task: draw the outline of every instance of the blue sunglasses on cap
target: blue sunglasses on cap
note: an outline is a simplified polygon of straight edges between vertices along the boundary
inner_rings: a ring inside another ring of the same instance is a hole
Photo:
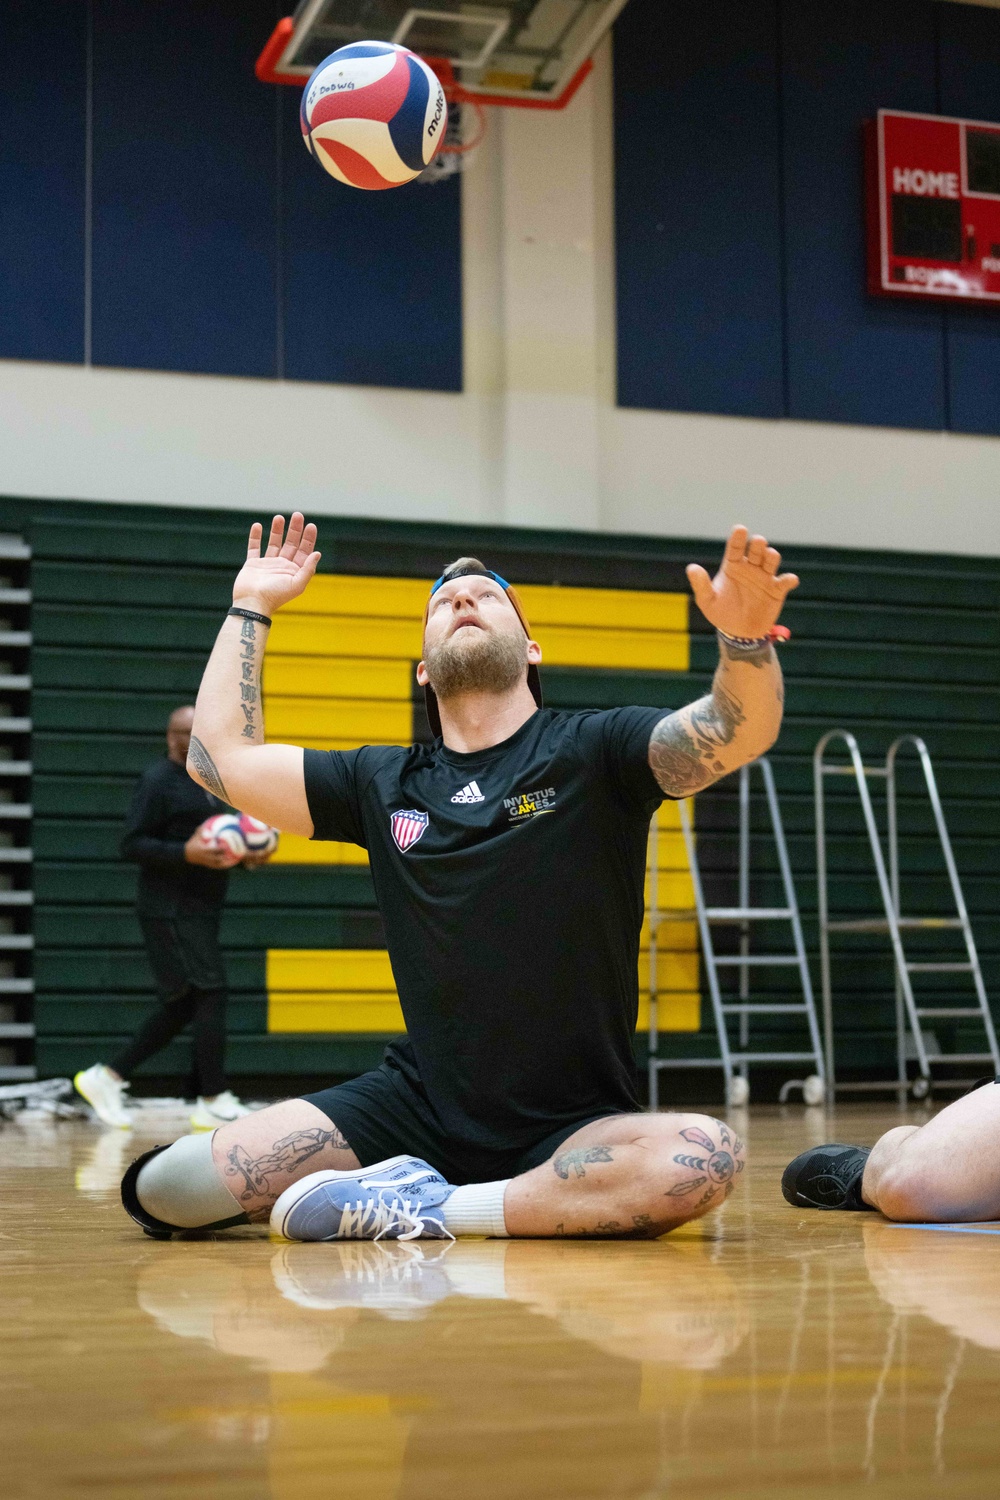
[[[453,581],[457,578],[472,576],[487,576],[500,585],[506,592],[510,587],[508,582],[498,574],[486,568],[480,571],[453,575],[449,579],[442,575],[432,586],[430,593],[432,597],[444,583]]]

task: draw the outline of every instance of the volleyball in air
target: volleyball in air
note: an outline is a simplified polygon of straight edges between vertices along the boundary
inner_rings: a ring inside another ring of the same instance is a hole
[[[349,186],[370,190],[399,187],[420,175],[435,156],[443,140],[447,124],[447,105],[440,81],[424,61],[402,45],[373,41],[346,45],[331,54],[312,72],[301,99],[300,120],[306,146],[327,173]]]

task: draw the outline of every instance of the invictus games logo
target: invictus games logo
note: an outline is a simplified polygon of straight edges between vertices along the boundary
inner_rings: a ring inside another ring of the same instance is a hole
[[[549,787],[519,794],[504,799],[504,807],[508,814],[508,821],[514,823],[522,822],[535,816],[555,810],[555,788]]]

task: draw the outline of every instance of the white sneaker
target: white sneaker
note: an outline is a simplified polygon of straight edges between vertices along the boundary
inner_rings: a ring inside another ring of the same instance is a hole
[[[225,1090],[209,1102],[202,1096],[198,1097],[196,1107],[190,1117],[190,1124],[194,1130],[213,1130],[226,1123],[247,1115],[252,1112],[230,1091]]]
[[[129,1087],[128,1083],[116,1077],[106,1065],[98,1063],[85,1070],[78,1072],[74,1078],[74,1085],[77,1091],[90,1105],[100,1120],[107,1125],[127,1129],[132,1128],[133,1122],[124,1105],[124,1096]]]

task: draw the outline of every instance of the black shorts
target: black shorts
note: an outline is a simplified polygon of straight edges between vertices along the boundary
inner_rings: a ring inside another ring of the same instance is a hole
[[[139,920],[149,961],[161,1000],[168,1002],[181,997],[191,989],[216,990],[226,988],[226,978],[222,954],[219,945],[221,911],[167,918],[140,915]]]
[[[520,1175],[548,1160],[571,1134],[587,1124],[622,1112],[609,1108],[552,1129],[529,1146],[497,1151],[448,1138],[428,1105],[397,1070],[384,1065],[345,1083],[302,1097],[322,1111],[342,1132],[363,1167],[402,1153],[427,1161],[453,1185],[493,1181]]]

